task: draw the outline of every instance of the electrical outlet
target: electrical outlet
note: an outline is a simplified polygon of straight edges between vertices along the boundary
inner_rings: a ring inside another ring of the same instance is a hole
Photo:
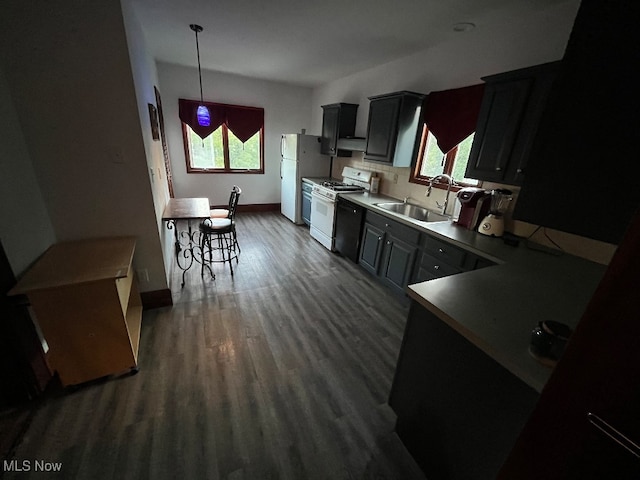
[[[147,283],[149,283],[149,276],[148,269],[139,269],[137,272],[137,274],[138,278],[146,282]]]

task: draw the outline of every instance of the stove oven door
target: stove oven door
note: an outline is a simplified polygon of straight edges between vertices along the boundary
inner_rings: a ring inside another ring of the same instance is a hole
[[[317,240],[329,250],[333,250],[334,244],[334,229],[335,207],[336,207],[335,200],[329,199],[313,191],[312,196],[310,226],[310,235]]]

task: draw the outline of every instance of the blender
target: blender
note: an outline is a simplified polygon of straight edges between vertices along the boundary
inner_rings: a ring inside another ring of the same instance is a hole
[[[512,191],[505,189],[495,189],[491,191],[491,197],[489,213],[480,223],[478,227],[478,232],[485,235],[499,237],[503,235],[504,231],[504,214],[513,198]]]

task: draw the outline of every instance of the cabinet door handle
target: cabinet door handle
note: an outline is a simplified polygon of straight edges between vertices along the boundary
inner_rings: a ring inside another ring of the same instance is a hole
[[[438,251],[440,254],[444,254],[446,252],[441,248],[439,248]]]
[[[503,169],[501,167],[497,167],[496,166],[495,171],[500,171]]]
[[[385,223],[385,227],[388,228],[390,225],[387,223]]]
[[[519,168],[516,170],[516,174],[517,172],[518,174],[523,172],[523,169]]]
[[[382,239],[382,238],[380,235],[378,238],[378,241],[381,241]]]
[[[353,213],[356,214],[357,212],[356,208],[355,210],[354,208]]]
[[[434,265],[434,270],[439,270],[440,266],[438,265]]]
[[[387,241],[387,245],[391,245],[393,243],[391,241]]]

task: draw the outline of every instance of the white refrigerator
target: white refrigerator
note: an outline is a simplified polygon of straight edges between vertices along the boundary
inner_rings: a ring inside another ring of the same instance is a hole
[[[301,177],[330,177],[330,156],[320,154],[320,137],[311,135],[297,134],[283,134],[281,138],[281,162],[280,166],[281,188],[281,213],[296,224],[302,224],[301,207]]]

